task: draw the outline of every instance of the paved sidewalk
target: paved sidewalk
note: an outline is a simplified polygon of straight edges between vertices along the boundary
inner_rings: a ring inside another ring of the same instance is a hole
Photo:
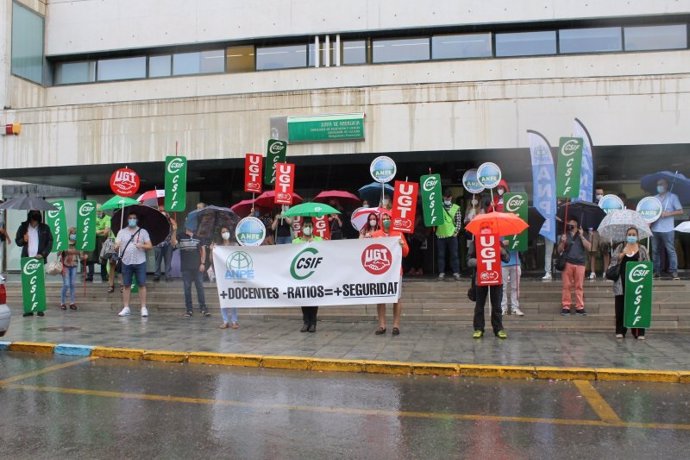
[[[300,333],[301,322],[293,320],[242,320],[240,311],[240,330],[219,330],[220,312],[207,319],[197,314],[190,319],[168,315],[154,315],[147,319],[136,316],[138,309],[134,309],[132,317],[125,318],[94,312],[62,312],[50,310],[45,318],[22,318],[15,309],[9,333],[0,340],[41,342],[193,352],[214,352],[330,358],[383,360],[414,362],[575,367],[597,367],[660,370],[690,370],[690,341],[687,334],[649,332],[646,342],[632,339],[617,340],[612,333],[579,332],[575,333],[526,331],[509,331],[509,340],[501,341],[490,334],[479,340],[471,339],[471,329],[462,326],[424,323],[403,323],[401,336],[374,336],[375,323],[371,322],[348,323],[320,321],[316,334]]]

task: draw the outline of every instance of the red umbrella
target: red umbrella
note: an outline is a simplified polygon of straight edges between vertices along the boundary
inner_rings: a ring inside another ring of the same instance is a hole
[[[346,201],[353,202],[353,204],[357,204],[361,203],[361,199],[355,195],[351,193],[346,191],[336,190],[329,190],[321,192],[315,197],[313,201],[326,203],[332,199],[339,201]]]
[[[245,217],[249,215],[254,204],[254,200],[250,199],[245,199],[231,206],[230,209],[234,212],[241,217]]]
[[[464,229],[475,235],[479,235],[481,229],[488,225],[491,228],[492,232],[502,236],[516,235],[528,228],[528,224],[516,215],[511,213],[497,212],[489,212],[489,213],[477,215]]]
[[[279,206],[274,203],[275,195],[275,191],[266,191],[257,197],[254,202],[255,206],[265,208],[272,208],[275,206]],[[297,194],[293,192],[293,205],[303,202],[303,199]]]
[[[357,231],[361,231],[361,230],[367,223],[368,218],[371,213],[378,214],[379,218],[384,214],[388,214],[390,217],[391,211],[384,208],[379,207],[373,208],[366,208],[362,207],[357,209],[352,213],[351,218],[351,222],[353,226]]]
[[[159,198],[163,198],[165,195],[165,190],[163,189],[157,189],[153,190],[150,190],[146,192],[145,192],[137,198],[137,201],[142,202],[150,200],[156,200]]]

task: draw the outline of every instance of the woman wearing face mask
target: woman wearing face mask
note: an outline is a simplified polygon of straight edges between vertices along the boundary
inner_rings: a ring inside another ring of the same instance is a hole
[[[75,301],[75,282],[78,264],[81,259],[85,260],[86,256],[80,251],[76,249],[76,228],[71,226],[68,230],[68,249],[60,253],[60,255],[63,266],[62,276],[63,280],[63,284],[61,292],[61,310],[66,310],[66,296],[68,289],[70,292],[70,301],[69,308],[76,311],[77,307]]]
[[[221,314],[224,322],[219,327],[222,329],[230,328],[235,329],[239,329],[238,316],[238,310],[237,306],[232,308],[221,308]],[[237,246],[236,242],[231,240],[231,234],[228,227],[221,227],[220,239],[213,243],[211,247],[211,252],[213,252],[213,248],[217,246],[228,247]],[[227,315],[230,314],[230,317]]]
[[[627,330],[624,326],[624,307],[625,277],[626,263],[631,262],[646,261],[650,260],[648,252],[644,246],[639,244],[638,239],[639,235],[636,227],[630,227],[626,232],[626,241],[618,245],[615,249],[610,263],[609,268],[619,265],[619,277],[615,281],[613,287],[615,306],[615,320],[616,338],[620,339],[625,337]],[[631,328],[631,334],[637,339],[643,340],[645,337],[645,328]]]
[[[317,315],[318,311],[318,306],[302,306],[303,320],[303,326],[299,332],[307,332],[312,333],[316,332]],[[302,236],[296,238],[291,242],[294,244],[303,244],[318,241],[322,241],[321,237],[313,235],[313,224],[311,218],[306,217],[304,220],[302,228]]]
[[[368,238],[372,237],[373,233],[379,230],[379,218],[377,214],[373,212],[368,215],[367,222],[363,228],[361,229],[359,238]]]
[[[487,212],[497,211],[498,212],[504,212],[504,204],[503,195],[510,191],[507,182],[502,178],[496,188],[496,192],[493,197],[493,202],[488,206]]]

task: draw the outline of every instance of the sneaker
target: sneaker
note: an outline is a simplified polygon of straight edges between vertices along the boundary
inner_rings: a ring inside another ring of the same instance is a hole
[[[149,315],[148,310],[146,306],[142,306],[141,309],[141,317],[148,317]]]
[[[624,337],[624,335],[622,334],[616,334],[616,338],[619,339],[623,339]]]
[[[456,281],[460,281],[461,278],[459,273],[455,273],[454,272],[453,277]]]
[[[672,275],[672,279],[675,280],[680,280],[680,278],[677,272],[674,272]]]
[[[502,309],[502,316],[506,316],[507,314],[507,309]]]
[[[126,306],[119,312],[118,316],[123,317],[131,315],[130,307]]]
[[[562,316],[566,316],[570,315],[570,309],[568,308],[562,308],[561,313]]]
[[[656,279],[660,279],[661,277],[659,273],[657,272],[656,271],[653,275],[653,278]]]
[[[497,332],[496,335],[499,339],[507,339],[507,333],[503,330],[501,330]]]
[[[637,336],[637,340],[645,340],[645,336],[641,335],[639,336]]]
[[[186,311],[183,316],[185,318],[191,318],[193,316],[193,312],[189,311]]]
[[[548,272],[541,278],[543,282],[544,281],[551,281],[552,279],[552,274],[549,272]]]
[[[472,337],[475,339],[477,339],[482,338],[482,337],[484,334],[484,332],[480,330],[475,330]]]
[[[575,311],[578,316],[587,316],[587,314],[584,308],[581,309]]]
[[[202,316],[206,317],[210,317],[211,315],[209,311],[207,310],[202,310],[201,315],[202,313]]]
[[[515,315],[520,316],[524,316],[524,314],[519,308],[515,308],[512,310],[512,314]]]
[[[438,276],[438,280],[441,281],[443,281],[445,277],[445,273],[440,273]]]
[[[596,273],[592,271],[589,276],[589,280],[595,280],[596,278]]]

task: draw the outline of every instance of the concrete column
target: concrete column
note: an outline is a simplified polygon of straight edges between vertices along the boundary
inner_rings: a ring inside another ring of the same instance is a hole
[[[341,53],[340,34],[336,35],[335,44],[335,66],[341,66]]]
[[[330,55],[330,36],[326,34],[325,39],[325,43],[324,47],[325,49],[325,53],[324,66],[326,67],[330,67],[331,62]]]
[[[320,45],[318,36],[314,36],[314,54],[315,52],[314,61],[315,67],[320,67],[320,52],[319,45]]]

